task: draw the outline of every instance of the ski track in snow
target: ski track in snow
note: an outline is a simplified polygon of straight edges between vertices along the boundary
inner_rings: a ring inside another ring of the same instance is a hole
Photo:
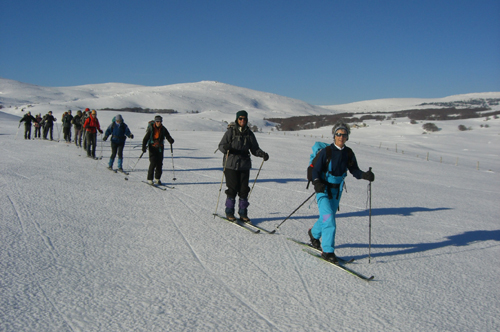
[[[247,299],[240,293],[236,290],[225,284],[214,272],[210,270],[202,260],[193,247],[189,242],[186,237],[180,229],[173,215],[169,211],[170,217],[176,228],[182,236],[190,250],[191,250],[194,256],[203,268],[212,275],[213,279],[225,288],[229,293],[252,311],[259,317],[269,324],[269,327],[279,330],[284,330],[277,326],[269,317],[267,317],[262,313]],[[239,252],[239,255],[243,256],[243,258],[254,266],[267,278],[279,287],[279,282],[276,280],[265,271],[249,257],[246,257],[243,253]],[[198,211],[195,211],[178,196],[172,196],[184,205],[184,207],[192,211],[195,216]],[[225,241],[236,251],[239,249],[232,245],[230,239],[222,239]],[[210,224],[205,222],[202,218],[196,217],[200,222],[210,227]],[[194,197],[182,192],[182,194],[193,198]],[[218,232],[216,236],[222,236]]]
[[[31,255],[29,255],[28,260],[30,269],[30,273],[35,281],[37,286],[42,293],[44,297],[50,304],[58,314],[63,320],[71,331],[75,331],[72,325],[70,320],[63,314],[56,304],[46,292],[35,271],[36,271],[30,259]],[[21,216],[20,211],[16,206],[16,205],[8,194],[6,196],[11,204],[23,233],[23,239],[25,248],[31,248],[31,243],[27,240],[29,237],[25,225],[26,223]],[[57,265],[57,260],[54,254],[55,249],[52,244],[49,237],[48,237],[42,233],[44,232],[40,229],[40,225],[32,219],[32,223],[49,252],[52,256],[53,260],[52,265]],[[21,211],[28,211],[26,208]],[[30,251],[32,249],[27,249]]]
[[[255,313],[259,317],[265,321],[270,326],[268,327],[277,328],[275,324],[266,317],[255,308],[240,294],[236,290],[232,289],[225,284],[209,269],[207,267],[196,252],[196,251],[190,243],[179,227],[175,220],[174,216],[169,212],[170,218],[172,222],[197,261],[201,265],[205,271],[210,274],[213,280],[218,283],[226,289],[228,293],[239,301],[245,306]],[[178,200],[186,207],[188,207],[182,200]]]

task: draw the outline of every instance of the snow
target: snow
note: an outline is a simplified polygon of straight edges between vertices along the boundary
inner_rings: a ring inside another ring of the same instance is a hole
[[[50,105],[65,105],[54,109],[57,120],[70,101],[49,96],[45,87],[36,97],[22,98],[22,91],[11,85],[9,104],[0,113],[0,240],[0,331],[328,331],[494,331],[500,329],[500,248],[499,206],[500,196],[500,119],[479,119],[435,121],[441,131],[423,135],[421,124],[413,125],[405,118],[394,122],[366,121],[368,128],[353,129],[348,145],[352,147],[363,171],[373,166],[371,262],[368,262],[368,237],[367,182],[349,176],[337,218],[337,255],[357,258],[350,267],[363,274],[376,276],[374,281],[365,282],[309,255],[287,237],[307,241],[307,231],[317,219],[317,206],[311,199],[273,234],[252,234],[211,215],[215,211],[222,175],[222,154],[215,151],[223,133],[222,119],[232,120],[241,106],[192,114],[164,115],[166,125],[175,140],[173,156],[166,150],[162,180],[176,187],[163,192],[143,184],[149,163],[146,155],[140,159],[140,143],[151,114],[121,113],[136,138],[126,144],[124,167],[129,170],[138,163],[128,179],[105,168],[110,152],[109,142],[98,141],[97,152],[104,159],[93,161],[73,145],[55,141],[23,140],[23,126],[18,130],[23,100],[33,104],[32,114],[49,110],[47,103],[34,104],[33,99],[50,100]],[[305,169],[314,141],[331,141],[331,127],[305,131],[255,133],[262,149],[269,153],[250,197],[249,215],[256,224],[271,231],[313,192],[306,189]],[[103,128],[117,112],[97,111]],[[253,157],[252,184],[263,159]],[[472,131],[459,132],[458,123],[473,127]],[[251,109],[248,117],[256,118],[265,112]],[[223,213],[224,196],[223,189],[217,212]],[[301,103],[292,110],[300,114]],[[119,88],[108,86],[114,95]],[[96,96],[104,93],[94,86]],[[239,104],[230,97],[227,104]]]

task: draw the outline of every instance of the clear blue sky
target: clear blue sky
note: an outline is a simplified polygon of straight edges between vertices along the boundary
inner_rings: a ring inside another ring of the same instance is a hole
[[[213,0],[90,0],[80,1],[0,0],[0,77],[45,86],[63,86],[115,82],[153,86],[212,80],[299,99],[316,105],[337,104],[371,99],[412,97],[432,98],[464,93],[500,91],[500,0],[393,0],[321,0]]]

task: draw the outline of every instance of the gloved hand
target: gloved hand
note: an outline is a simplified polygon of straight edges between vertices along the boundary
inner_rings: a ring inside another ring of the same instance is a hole
[[[264,151],[263,156],[263,160],[266,161],[270,158],[269,157],[268,153],[265,153]]]
[[[324,193],[326,188],[325,184],[319,179],[314,179],[312,183],[313,183],[315,192],[318,193]]]
[[[231,144],[229,143],[227,143],[223,145],[223,148],[226,152],[230,150],[231,148]]]
[[[108,137],[109,136],[104,136],[103,139],[103,141],[106,141]]]
[[[100,129],[99,130],[99,131],[102,135],[103,131]]]
[[[169,141],[170,145],[173,145],[175,141],[173,138]]]
[[[142,152],[145,153],[147,150],[146,146],[143,146],[142,148]]]
[[[130,139],[134,139],[134,135],[132,133],[130,136]]]
[[[373,182],[375,177],[374,174],[371,170],[368,171],[363,173],[362,175],[362,179],[369,180],[367,181]]]

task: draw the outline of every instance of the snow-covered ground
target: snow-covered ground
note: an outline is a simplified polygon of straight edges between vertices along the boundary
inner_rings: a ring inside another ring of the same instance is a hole
[[[376,125],[352,131],[351,143],[362,169],[373,167],[376,179],[372,186],[372,232],[371,263],[368,263],[368,239],[367,182],[349,177],[338,215],[337,254],[358,259],[352,268],[376,279],[367,283],[310,256],[287,237],[307,240],[307,230],[317,218],[316,204],[309,202],[279,228],[275,235],[252,234],[213,216],[222,174],[221,153],[214,153],[223,131],[171,131],[175,139],[173,161],[168,152],[165,156],[163,180],[176,184],[173,190],[161,191],[144,185],[149,160],[142,157],[126,182],[123,175],[105,170],[110,143],[98,143],[98,154],[105,157],[100,161],[90,160],[72,144],[22,139],[22,126],[17,135],[18,118],[2,113],[0,120],[1,251],[0,326],[3,331],[300,331],[474,331],[494,331],[500,328],[499,173],[471,166],[440,163],[362,143],[382,136],[392,128],[413,128],[411,124]],[[317,140],[329,141],[331,137],[299,133],[257,133],[262,148],[270,154],[270,160],[265,163],[251,195],[250,215],[259,226],[272,230],[310,195],[304,177],[311,144]],[[442,145],[462,152],[461,141],[466,141],[483,155],[493,155],[498,167],[500,120],[496,119],[480,136],[477,130],[451,133],[441,141],[433,134],[428,136],[426,149],[438,150]],[[144,125],[151,116],[142,114],[122,114],[137,138],[128,141],[125,153],[125,168],[130,169],[138,160]],[[100,112],[101,122],[108,124],[112,114]],[[260,167],[261,159],[254,157],[254,168]],[[491,144],[483,144],[486,136]]]
[[[215,151],[223,133],[223,124],[207,125],[206,113],[165,116],[165,123],[175,140],[173,155],[165,153],[163,180],[176,187],[165,192],[145,185],[148,162],[146,156],[139,160],[143,131],[152,114],[121,113],[136,137],[126,142],[124,168],[129,170],[138,162],[128,179],[105,169],[110,152],[109,142],[98,141],[97,154],[104,157],[99,161],[91,160],[72,144],[26,139],[18,125],[21,108],[10,107],[0,111],[0,331],[424,331],[498,331],[500,327],[500,188],[500,119],[478,119],[435,122],[441,131],[423,136],[421,124],[411,125],[406,118],[394,122],[367,121],[367,128],[353,129],[348,145],[352,147],[363,171],[373,167],[371,259],[368,263],[369,221],[367,206],[368,183],[349,176],[337,218],[337,255],[356,258],[350,268],[376,278],[367,283],[311,256],[286,238],[307,239],[307,231],[317,219],[317,206],[311,199],[273,234],[253,234],[213,216],[222,177],[222,154]],[[259,226],[272,230],[313,192],[306,189],[305,171],[314,141],[331,141],[331,127],[299,132],[265,132],[256,134],[261,147],[271,158],[265,162],[250,197],[249,217]],[[117,112],[98,111],[103,128]],[[253,158],[252,182],[263,159]],[[237,110],[221,112],[229,121]],[[457,131],[458,123],[474,129],[470,131]],[[223,194],[217,212],[223,213]],[[250,122],[257,114],[250,110]]]

